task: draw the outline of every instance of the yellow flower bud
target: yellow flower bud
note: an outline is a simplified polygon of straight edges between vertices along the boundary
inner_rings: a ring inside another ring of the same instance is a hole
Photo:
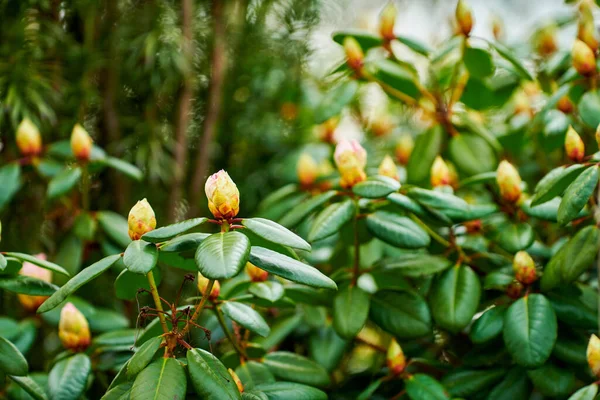
[[[471,9],[464,0],[458,0],[455,16],[456,16],[456,21],[461,33],[465,36],[469,36],[470,33],[473,27],[474,21]]]
[[[306,186],[311,186],[315,181],[319,175],[319,167],[315,160],[307,153],[302,153],[299,158],[297,164],[296,169],[298,178],[301,185]]]
[[[432,187],[435,187],[449,185],[451,181],[450,171],[447,165],[441,157],[437,156],[434,161],[431,168],[430,173],[430,180]]]
[[[334,135],[340,119],[337,115],[327,120],[317,127],[318,131],[318,135],[321,140],[328,143],[334,143]]]
[[[391,342],[388,348],[387,355],[387,365],[393,375],[398,375],[403,372],[406,366],[406,359],[401,347],[398,343],[394,337]]]
[[[51,271],[37,266],[29,262],[24,262],[20,271],[19,270],[19,275],[35,278],[47,282],[51,282],[52,277],[52,273]],[[19,301],[26,310],[34,313],[38,308],[49,296],[35,296],[22,294],[18,294]],[[42,253],[35,255],[35,257],[42,260],[46,260],[46,255]]]
[[[589,341],[586,354],[588,363],[590,368],[595,376],[600,378],[600,339],[593,333]]]
[[[535,263],[531,256],[525,251],[520,251],[515,254],[513,261],[513,270],[515,274],[516,279],[521,283],[528,285],[532,284],[537,278],[536,274]]]
[[[395,22],[397,15],[397,10],[394,4],[390,1],[383,10],[381,14],[380,23],[380,29],[379,31],[382,38],[387,41],[395,40],[394,29]]]
[[[246,271],[252,282],[263,282],[267,280],[268,278],[268,272],[259,268],[253,264],[247,261],[246,266]]]
[[[400,137],[396,145],[395,151],[398,162],[403,165],[407,164],[409,160],[414,147],[414,140],[410,134],[404,134],[400,136]]]
[[[140,239],[144,234],[153,230],[156,226],[156,220],[154,212],[148,201],[144,198],[143,200],[137,202],[135,206],[130,211],[128,217],[128,232],[131,239],[136,240]]]
[[[76,124],[72,130],[71,139],[71,148],[72,152],[76,159],[84,161],[89,161],[91,153],[93,140],[88,133],[80,124]]]
[[[205,186],[205,192],[208,199],[208,205],[210,210],[215,217],[221,219],[230,219],[235,217],[239,211],[239,190],[226,171],[220,169],[220,171],[210,176],[207,180]]]
[[[393,160],[389,155],[386,155],[379,166],[378,170],[378,174],[392,178],[399,181],[398,169]]]
[[[202,296],[205,296],[208,288],[209,279],[205,277],[198,271],[197,286]],[[220,291],[220,283],[216,279],[209,295],[209,300],[213,301],[217,299],[219,295]]]
[[[228,371],[236,385],[240,393],[243,393],[244,389],[244,387],[240,379],[234,371],[233,369],[229,368],[228,367]]]
[[[373,134],[378,137],[382,137],[390,133],[393,129],[394,125],[390,115],[385,113],[381,113],[381,114],[375,117],[372,121],[370,127]]]
[[[593,20],[590,21],[580,20],[578,27],[578,39],[585,43],[595,53],[598,49],[599,44],[596,38],[595,33],[595,28]]]
[[[504,28],[502,20],[499,17],[495,16],[492,21],[492,33],[494,37],[495,40],[498,41],[502,40],[502,39],[504,35]]]
[[[543,56],[547,57],[553,54],[558,48],[556,37],[556,26],[553,24],[549,24],[540,29],[536,34],[534,39],[536,48],[539,54]]]
[[[569,126],[565,138],[565,148],[566,154],[568,158],[575,162],[581,162],[585,155],[585,147],[583,141],[579,135],[572,126]]]
[[[561,97],[558,102],[557,105],[557,109],[564,113],[565,114],[569,114],[574,111],[574,106],[569,97],[570,96],[564,95],[566,96]]]
[[[360,45],[354,38],[349,36],[344,39],[343,45],[346,54],[347,62],[348,66],[352,69],[358,72],[362,69],[364,57],[364,54]]]
[[[88,322],[84,315],[70,302],[65,305],[61,311],[59,325],[59,337],[64,347],[74,351],[83,351],[90,345],[90,332]]]
[[[600,150],[600,123],[597,128],[595,133],[595,137],[597,144]]]
[[[596,63],[595,56],[591,48],[585,43],[577,38],[574,43],[571,54],[572,60],[572,64],[575,69],[580,74],[584,76],[588,76],[592,75],[596,70]]]
[[[40,133],[37,127],[29,119],[25,118],[18,126],[16,136],[16,142],[20,151],[23,156],[36,156],[40,154],[42,150],[42,141]]]
[[[500,190],[501,197],[506,201],[514,203],[518,201],[521,196],[521,178],[517,170],[512,164],[505,160],[502,160],[497,169],[497,175],[496,180]]]
[[[341,141],[336,147],[334,158],[336,165],[341,176],[341,180],[340,183],[342,187],[349,188],[360,182],[366,180],[366,174],[364,170],[367,159],[367,154],[364,148],[355,139]]]

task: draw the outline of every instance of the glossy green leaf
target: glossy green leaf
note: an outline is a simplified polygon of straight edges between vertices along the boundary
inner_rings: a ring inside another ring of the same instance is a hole
[[[402,339],[407,339],[416,338],[432,334],[432,326],[430,310],[425,300],[415,293],[403,292],[399,292],[388,290],[378,292],[372,296],[369,315],[371,320],[384,330]]]
[[[496,240],[498,245],[510,253],[515,253],[521,250],[525,250],[532,245],[535,239],[535,232],[531,226],[525,222],[520,223],[506,223],[501,225],[498,229],[496,236]]]
[[[204,399],[209,400],[231,400],[240,399],[241,397],[236,385],[223,364],[212,354],[202,349],[196,348],[187,352],[188,370],[191,382],[196,393]]]
[[[358,89],[358,83],[352,80],[348,80],[331,89],[321,98],[315,111],[314,120],[315,124],[320,124],[341,113],[345,106],[349,104],[353,99]]]
[[[47,190],[47,195],[48,199],[53,199],[61,196],[72,190],[81,178],[82,172],[78,166],[74,168],[67,168],[57,175],[49,182]]]
[[[464,200],[452,194],[434,190],[430,190],[414,187],[408,191],[407,195],[422,205],[435,210],[454,221],[461,221],[468,220],[472,217],[469,215],[470,208],[469,204]]]
[[[131,399],[182,399],[186,398],[187,380],[184,369],[176,359],[170,358],[159,358],[144,369],[138,374],[133,384],[131,391]]]
[[[365,67],[369,74],[374,77],[375,80],[395,90],[412,99],[416,99],[420,98],[421,94],[418,84],[419,80],[414,70],[411,69],[405,65],[385,59],[380,59],[366,64]]]
[[[534,193],[534,195],[531,200],[531,206],[539,205],[551,200],[556,197],[562,195],[566,189],[586,168],[586,167],[580,164],[575,164],[568,167],[559,167],[552,170],[537,183]]]
[[[559,397],[563,398],[572,393],[575,386],[575,376],[573,372],[566,369],[560,368],[550,363],[547,363],[540,368],[528,371],[527,373],[535,388],[543,395],[549,397]]]
[[[438,256],[433,256],[426,254],[402,254],[401,256],[385,261],[384,264],[386,270],[392,270],[404,276],[415,278],[431,275],[445,270],[451,266],[452,262],[446,258]]]
[[[584,387],[578,390],[567,399],[569,400],[593,400],[595,399],[598,392],[598,384],[594,383],[592,384]]]
[[[498,54],[512,65],[517,73],[525,80],[533,81],[534,79],[530,72],[526,69],[518,58],[513,54],[511,50],[504,45],[498,42],[489,42],[492,47],[498,52]]]
[[[195,218],[183,221],[173,224],[158,228],[147,233],[143,235],[141,239],[144,241],[152,243],[157,243],[164,242],[173,238],[178,235],[183,233],[204,223],[209,219],[201,216],[200,218]]]
[[[0,186],[2,189],[0,192],[0,209],[4,208],[11,200],[20,188],[21,186],[21,169],[19,163],[11,163],[1,167],[0,170]]]
[[[280,224],[288,228],[292,228],[296,226],[314,211],[338,194],[334,190],[322,193],[303,202],[289,212],[280,220]]]
[[[510,370],[503,380],[491,390],[488,399],[491,400],[528,400],[530,397],[530,390],[526,370],[517,367]]]
[[[32,255],[22,253],[12,252],[7,252],[3,254],[8,257],[12,257],[17,259],[23,261],[29,262],[40,267],[67,276],[71,275],[65,269],[58,265],[48,261],[40,259]]]
[[[154,356],[159,349],[161,344],[163,341],[162,337],[158,336],[151,339],[145,342],[134,354],[129,361],[127,365],[127,375],[130,379],[134,378],[138,374],[151,362]]]
[[[425,209],[418,203],[414,200],[407,196],[403,194],[397,193],[392,193],[387,197],[390,202],[400,207],[405,210],[410,212],[418,216],[426,215]]]
[[[85,353],[79,353],[62,360],[56,363],[52,368],[50,372],[48,381],[51,398],[65,400],[77,400],[84,392],[86,388],[89,374],[91,373],[91,360]]]
[[[48,400],[48,397],[44,390],[36,381],[29,376],[10,376],[10,379],[23,389],[29,396],[35,400]]]
[[[132,384],[134,383],[130,382],[126,382],[116,385],[108,390],[100,400],[125,400],[130,399]]]
[[[266,395],[269,400],[287,400],[291,399],[298,400],[325,400],[328,398],[326,393],[316,388],[299,383],[289,382],[276,382],[274,383],[270,383],[258,385],[255,390]]]
[[[198,248],[195,255],[195,260],[199,270],[207,279],[224,279],[233,277],[246,265],[250,251],[250,241],[244,234],[235,231],[225,232],[221,232],[212,235],[203,241]]]
[[[592,90],[585,93],[581,98],[579,102],[578,107],[579,114],[584,123],[595,130],[600,123],[600,90]]]
[[[201,242],[207,238],[212,234],[206,233],[190,233],[188,234],[180,235],[164,243],[159,246],[160,251],[159,258],[160,262],[160,256],[166,252],[183,252],[191,250],[197,249]]]
[[[117,244],[123,248],[127,247],[131,240],[128,234],[128,226],[127,219],[117,213],[110,211],[100,211],[96,213],[96,217],[101,228],[106,234],[111,239]]]
[[[470,75],[479,78],[484,78],[492,74],[493,74],[495,68],[493,63],[491,54],[484,49],[481,48],[467,47],[464,54],[463,60]]]
[[[268,367],[261,363],[250,360],[236,367],[235,371],[242,382],[244,386],[244,390],[247,391],[252,389],[258,385],[272,383],[276,382],[274,375],[270,371]]]
[[[284,293],[284,287],[279,282],[273,281],[267,281],[263,282],[256,282],[251,284],[248,290],[250,293],[259,298],[267,300],[273,303],[279,300],[283,297]]]
[[[418,183],[425,182],[429,177],[431,166],[436,156],[440,154],[444,138],[444,133],[441,127],[438,125],[417,136],[414,148],[407,166],[407,177],[409,183]]]
[[[0,288],[15,293],[37,296],[51,296],[58,288],[56,285],[42,280],[27,276],[17,275],[18,276],[6,277],[0,277]]]
[[[322,326],[312,333],[309,338],[309,356],[331,373],[333,372],[340,363],[344,356],[351,342],[351,341],[343,338],[337,333],[333,326]]]
[[[134,300],[140,288],[150,290],[150,288],[147,276],[131,272],[125,268],[117,277],[114,284],[115,288],[115,294],[118,299],[127,300]],[[160,268],[154,268],[153,273],[156,284],[159,285],[162,279],[162,276]]]
[[[155,267],[158,261],[158,250],[155,244],[146,242],[142,240],[137,240],[130,243],[126,249],[123,258],[123,262],[129,271],[134,273],[147,275]]]
[[[339,291],[335,296],[333,310],[333,325],[336,331],[342,338],[353,339],[363,327],[366,323],[369,311],[370,299],[370,295],[356,286],[347,286]]]
[[[411,38],[404,36],[400,35],[395,37],[399,42],[405,45],[412,50],[422,55],[427,56],[432,52],[431,48],[424,43]]]
[[[566,189],[559,208],[558,211],[558,221],[562,226],[574,219],[584,207],[593,193],[598,182],[598,166],[592,166],[587,169],[576,178]]]
[[[108,166],[116,170],[137,181],[141,181],[144,175],[141,170],[134,165],[122,160],[118,158],[108,156],[104,160],[103,158],[103,163]]]
[[[302,250],[308,251],[312,250],[310,244],[300,237],[286,228],[270,220],[262,218],[247,218],[242,220],[242,223],[245,227],[257,235],[268,241],[280,244],[286,246]]]
[[[400,183],[394,179],[384,176],[371,176],[366,180],[355,185],[352,188],[353,193],[361,197],[373,199],[386,197],[400,188]]]
[[[341,202],[331,204],[319,213],[319,215],[315,218],[308,236],[309,241],[314,242],[328,237],[340,231],[343,226],[353,218],[356,206],[352,200],[348,199]]]
[[[467,176],[471,176],[494,171],[497,166],[497,158],[494,149],[481,137],[468,133],[465,133],[455,136],[450,140],[448,150],[452,161],[456,166],[460,172]]]
[[[419,373],[411,376],[405,381],[405,388],[408,395],[412,400],[449,400],[450,397],[444,387],[435,379],[427,375]]]
[[[283,351],[278,351],[267,354],[262,361],[278,379],[314,386],[321,387],[329,385],[330,379],[326,370],[321,366],[315,362],[307,358],[294,353]]]
[[[473,324],[470,330],[469,336],[474,343],[479,344],[484,343],[497,337],[503,332],[504,316],[507,309],[505,306],[494,306],[483,313]]]
[[[449,374],[445,376],[441,382],[447,390],[449,394],[455,397],[468,398],[479,393],[485,392],[487,388],[502,379],[505,375],[507,371],[500,369],[493,369],[491,370],[467,370],[450,372]]]
[[[374,47],[378,47],[382,45],[383,41],[379,36],[375,35],[368,31],[355,29],[350,29],[348,30],[338,31],[333,33],[333,40],[339,44],[343,44],[345,38],[350,37],[354,38],[359,44],[364,52]]]
[[[28,372],[28,365],[27,361],[23,355],[13,343],[1,336],[0,337],[0,371],[4,372],[5,374],[19,376],[25,376]]]
[[[367,228],[371,234],[387,243],[397,247],[404,248],[413,249],[425,247],[429,245],[430,241],[429,235],[418,225],[409,218],[400,216],[394,213],[386,211],[377,211],[366,218],[366,224]]]
[[[567,282],[567,283],[575,281],[582,273],[593,266],[598,250],[600,243],[600,231],[595,225],[584,227],[574,235],[565,246],[564,258],[560,264],[562,283]]]
[[[221,311],[228,317],[243,327],[264,337],[268,336],[270,329],[263,317],[254,309],[242,303],[237,302],[227,301],[220,306]]]

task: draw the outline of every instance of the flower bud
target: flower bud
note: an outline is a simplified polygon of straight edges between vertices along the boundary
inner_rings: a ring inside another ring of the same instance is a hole
[[[306,186],[311,186],[315,181],[319,175],[319,167],[315,160],[307,153],[302,153],[299,158],[297,164],[296,169],[298,178],[301,185]]]
[[[20,271],[19,270],[19,275],[35,278],[47,282],[51,282],[52,277],[52,273],[51,271],[37,266],[29,262],[24,262]],[[35,296],[22,294],[18,294],[19,301],[26,310],[34,313],[38,308],[49,296]],[[42,260],[46,260],[46,255],[42,253],[35,255],[35,257]]]
[[[382,137],[386,135],[392,131],[394,125],[390,116],[386,113],[382,113],[375,117],[372,121],[370,125],[371,132],[377,137]]]
[[[523,284],[528,285],[533,283],[537,278],[536,274],[535,263],[531,256],[525,251],[520,251],[515,254],[513,261],[513,270],[515,274],[516,280]]]
[[[239,190],[226,171],[220,169],[220,171],[210,176],[207,180],[205,186],[205,192],[208,199],[208,205],[210,210],[215,217],[221,219],[230,219],[236,216],[239,211]]]
[[[595,138],[599,149],[600,149],[600,124],[599,124],[596,130],[595,134]]]
[[[564,114],[568,114],[572,113],[574,109],[574,105],[573,104],[569,98],[570,97],[566,95],[562,97],[558,101],[557,105],[557,109],[564,113]]]
[[[594,334],[592,334],[588,343],[586,354],[588,364],[590,368],[595,376],[600,378],[600,339]]]
[[[358,72],[362,69],[363,64],[364,54],[362,49],[359,43],[352,37],[348,36],[344,40],[343,44],[346,55],[347,63],[350,68]]]
[[[576,71],[580,74],[584,76],[589,76],[593,74],[596,70],[596,62],[594,54],[591,48],[585,43],[577,38],[574,43],[571,54],[572,60],[572,64]]]
[[[568,158],[575,162],[581,162],[585,155],[585,147],[583,141],[579,135],[572,126],[569,126],[565,138],[565,151]]]
[[[502,40],[502,39],[504,35],[504,27],[501,19],[497,17],[494,17],[492,21],[492,33],[494,37],[495,40],[498,41]]]
[[[388,367],[393,375],[398,375],[403,372],[406,366],[406,359],[401,347],[398,343],[394,337],[390,343],[388,348],[386,362]]]
[[[539,54],[543,56],[547,57],[553,54],[558,48],[556,37],[556,26],[553,24],[549,24],[540,29],[535,35],[535,46]]]
[[[16,136],[16,142],[20,151],[23,156],[36,156],[40,154],[42,150],[42,141],[40,133],[37,127],[29,119],[25,118],[18,126]]]
[[[406,165],[409,160],[414,147],[414,141],[411,135],[407,134],[400,135],[400,137],[396,145],[395,151],[397,160],[402,165]]]
[[[521,178],[518,172],[514,166],[506,160],[502,160],[497,169],[497,175],[496,180],[499,187],[501,197],[506,201],[514,203],[518,201],[521,195]]]
[[[205,296],[208,286],[210,280],[202,275],[199,271],[198,273],[197,282],[197,286],[202,296]],[[220,285],[219,281],[215,280],[213,286],[209,295],[209,300],[212,301],[216,300],[218,298],[220,291]]]
[[[378,174],[389,177],[398,181],[399,181],[398,169],[393,160],[391,156],[386,155],[379,166],[378,170]]]
[[[130,211],[128,217],[128,234],[132,240],[138,240],[146,233],[152,231],[156,226],[156,220],[154,212],[148,201],[144,198],[143,200],[137,202],[135,206]]]
[[[512,299],[519,299],[523,290],[523,286],[520,282],[516,281],[513,281],[507,286],[506,293],[508,297]]]
[[[244,389],[244,387],[240,379],[237,375],[233,369],[229,368],[228,367],[228,371],[236,385],[240,393],[243,393]]]
[[[90,332],[88,322],[84,315],[71,303],[69,302],[61,310],[59,325],[59,337],[64,347],[74,351],[83,351],[90,345]]]
[[[263,282],[267,280],[268,278],[268,272],[259,268],[253,264],[247,261],[246,266],[246,271],[252,282]]]
[[[475,219],[477,220],[468,221],[463,224],[469,234],[473,234],[477,233],[481,231],[483,226],[482,221],[481,219]]]
[[[334,143],[334,135],[340,119],[337,115],[327,120],[317,127],[318,131],[318,135],[321,140],[328,143]]]
[[[91,153],[93,140],[88,133],[80,124],[76,124],[73,129],[71,136],[71,148],[72,152],[76,159],[84,161],[89,161]]]
[[[430,173],[430,180],[432,187],[437,187],[442,186],[449,185],[451,180],[450,171],[447,165],[441,157],[437,156],[434,161],[431,168]]]
[[[464,0],[458,0],[456,11],[456,21],[459,29],[461,33],[465,36],[469,36],[473,26],[474,22],[471,9]]]
[[[364,170],[366,165],[367,155],[365,149],[354,139],[352,140],[344,140],[337,144],[334,156],[335,163],[341,176],[340,183],[342,187],[349,188],[360,182],[366,180],[366,174]]]
[[[578,27],[578,39],[585,43],[593,52],[597,52],[599,44],[596,38],[595,33],[595,28],[593,20],[589,21],[580,20]]]
[[[382,38],[386,41],[390,41],[395,39],[394,30],[395,21],[397,16],[397,10],[394,4],[390,1],[383,10],[381,15],[380,22],[380,34]]]

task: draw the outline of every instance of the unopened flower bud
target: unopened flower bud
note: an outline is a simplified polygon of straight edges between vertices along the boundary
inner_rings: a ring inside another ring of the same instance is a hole
[[[501,19],[497,17],[494,17],[492,21],[492,33],[494,37],[495,40],[498,41],[502,40],[502,39],[504,35],[504,27]]]
[[[396,145],[395,151],[397,160],[402,165],[406,165],[409,160],[414,147],[414,141],[411,135],[407,134],[400,135],[400,137]]]
[[[382,137],[390,133],[393,129],[394,125],[392,120],[389,114],[385,113],[381,113],[381,114],[377,116],[371,121],[370,128],[372,133],[377,137]]]
[[[47,282],[51,282],[52,277],[52,273],[51,271],[40,267],[29,262],[24,262],[20,271],[19,270],[19,275],[35,278]],[[18,294],[19,301],[26,310],[34,313],[38,308],[49,296],[35,296],[22,294]],[[35,257],[42,260],[46,260],[46,255],[42,253],[35,255]]]
[[[23,156],[36,156],[40,154],[42,150],[42,141],[40,133],[37,127],[29,119],[25,118],[18,126],[16,136],[16,142],[20,151]]]
[[[585,147],[583,141],[579,135],[572,126],[569,126],[565,138],[565,151],[568,158],[575,162],[581,162],[585,155]]]
[[[596,62],[594,54],[591,48],[585,43],[577,38],[574,43],[571,54],[572,60],[572,64],[576,71],[580,74],[584,76],[589,76],[593,74],[596,70]]]
[[[319,175],[319,166],[309,153],[302,153],[299,158],[297,164],[296,169],[298,178],[301,185],[306,186],[311,186],[315,181]]]
[[[347,63],[350,68],[358,72],[362,69],[363,64],[364,54],[362,49],[359,43],[353,37],[348,36],[344,40],[343,44],[346,55]]]
[[[574,105],[573,104],[567,95],[561,97],[558,102],[557,105],[557,109],[564,113],[564,114],[568,114],[572,113],[574,109]]]
[[[455,15],[457,24],[460,31],[464,36],[469,36],[470,33],[473,27],[474,22],[471,9],[464,0],[458,0],[456,11]]]
[[[394,337],[391,342],[388,348],[386,362],[388,367],[390,371],[393,375],[398,375],[403,372],[406,366],[406,359],[401,347],[398,343]]]
[[[207,291],[210,280],[202,275],[199,271],[198,273],[197,282],[197,286],[202,296],[205,296]],[[209,300],[212,301],[216,300],[218,298],[220,291],[220,285],[219,281],[215,280],[212,288],[209,295]]]
[[[523,290],[523,286],[520,282],[516,281],[513,281],[507,286],[506,293],[507,296],[512,299],[516,299],[520,298],[521,295]]]
[[[449,161],[445,161],[446,164],[449,172],[449,185],[455,189],[459,188],[459,177],[456,168],[453,163]]]
[[[88,322],[84,315],[70,302],[65,305],[61,311],[59,325],[59,337],[64,347],[74,351],[83,351],[90,345],[90,332]]]
[[[71,139],[71,148],[72,152],[76,159],[84,161],[89,161],[91,154],[92,147],[93,141],[88,133],[80,124],[76,124],[72,130]]]
[[[260,268],[249,262],[247,262],[246,265],[246,271],[252,282],[263,282],[267,280],[268,278],[268,272]]]
[[[330,118],[317,127],[318,131],[318,135],[321,140],[328,143],[334,143],[334,135],[340,119],[337,115],[334,117]]]
[[[465,227],[467,231],[467,233],[472,234],[477,233],[481,231],[483,226],[482,221],[481,219],[475,219],[477,220],[468,221],[463,224]]]
[[[154,212],[148,201],[144,198],[143,200],[137,202],[135,206],[130,211],[128,217],[128,234],[132,240],[138,240],[146,233],[152,231],[156,226],[156,220]]]
[[[399,181],[398,169],[391,156],[386,155],[382,161],[378,168],[378,174],[381,175],[386,176]]]
[[[394,30],[395,21],[397,16],[397,10],[393,2],[389,2],[383,10],[381,15],[380,22],[380,34],[382,38],[386,41],[390,41],[395,39]]]
[[[210,176],[207,180],[205,186],[205,192],[208,199],[208,205],[210,210],[215,217],[221,219],[230,219],[236,216],[239,211],[239,192],[237,187],[226,171],[220,169],[220,171]]]
[[[595,134],[595,138],[599,149],[600,149],[600,124],[599,124],[596,130]]]
[[[595,376],[600,378],[600,339],[594,334],[592,334],[588,343],[586,354],[588,364],[590,368]]]
[[[437,156],[434,161],[431,167],[430,174],[430,180],[432,187],[437,187],[442,186],[449,185],[451,180],[450,173],[448,166],[440,156]]]
[[[539,54],[545,57],[552,55],[558,48],[556,37],[556,27],[553,23],[545,26],[536,33],[535,38],[535,46]]]
[[[513,261],[513,270],[515,274],[516,280],[523,284],[528,285],[533,283],[537,278],[536,274],[535,263],[531,256],[525,251],[520,251],[515,254]]]
[[[517,170],[512,164],[505,160],[502,160],[497,169],[497,175],[496,180],[499,187],[501,197],[506,201],[514,203],[518,201],[521,196],[521,178]]]
[[[242,393],[244,392],[244,388],[243,384],[238,376],[233,369],[229,368],[228,367],[228,371],[236,385],[240,393]]]
[[[589,21],[580,20],[578,27],[578,39],[585,43],[593,52],[597,52],[599,44],[596,38],[595,33],[595,28],[593,20]]]
[[[342,187],[349,188],[360,182],[366,180],[366,174],[364,170],[367,159],[367,154],[364,148],[355,139],[341,141],[336,147],[334,158],[336,165],[341,176],[341,180],[340,183]]]

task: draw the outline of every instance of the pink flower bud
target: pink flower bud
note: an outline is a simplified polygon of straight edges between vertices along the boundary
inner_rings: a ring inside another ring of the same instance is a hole
[[[42,150],[42,141],[40,133],[37,127],[29,119],[25,118],[18,126],[16,136],[16,142],[20,151],[23,156],[36,156],[40,154]]]
[[[87,131],[79,124],[76,124],[73,129],[71,136],[71,148],[72,152],[76,159],[84,161],[89,161],[91,153],[92,147],[93,142]]]
[[[586,354],[588,364],[593,373],[596,377],[600,378],[600,339],[594,334],[592,334],[589,341]]]
[[[337,144],[334,156],[335,163],[341,176],[340,183],[342,187],[349,188],[360,182],[366,180],[366,174],[364,170],[365,166],[366,166],[367,154],[365,150],[355,139],[351,140],[344,140]]]
[[[207,180],[205,186],[205,192],[208,199],[208,205],[210,210],[215,217],[221,219],[230,219],[235,217],[239,211],[239,190],[226,171],[220,169],[220,171],[210,176]]]
[[[512,164],[505,160],[500,162],[498,167],[496,180],[499,187],[501,197],[508,202],[515,203],[520,199],[522,191],[521,190],[521,178],[517,170]]]
[[[156,225],[156,220],[154,211],[146,199],[137,202],[135,206],[130,211],[128,218],[128,231],[129,235],[132,240],[138,240],[146,233],[155,229]]]
[[[583,141],[579,135],[572,126],[569,126],[565,138],[565,148],[566,154],[568,158],[575,162],[581,162],[585,155],[585,147]]]
[[[398,375],[403,372],[406,366],[406,360],[405,356],[401,347],[398,343],[394,337],[391,342],[388,348],[387,355],[387,365],[393,375]]]
[[[253,264],[249,262],[247,262],[246,267],[246,271],[252,282],[263,282],[267,280],[268,278],[268,272],[259,268]]]
[[[315,181],[319,175],[319,167],[315,160],[307,153],[302,153],[299,158],[297,164],[296,169],[298,178],[301,185],[306,186],[311,186]]]
[[[525,251],[520,251],[515,254],[513,261],[513,270],[515,274],[516,280],[523,284],[528,285],[533,283],[537,278],[536,274],[535,263],[531,256]]]
[[[389,177],[398,181],[399,181],[398,169],[392,158],[388,155],[386,155],[379,166],[378,170],[378,174]]]
[[[202,275],[199,271],[198,273],[197,282],[197,286],[202,296],[205,296],[207,291],[210,280]],[[212,301],[216,300],[218,298],[220,291],[220,283],[216,279],[209,295],[209,300]]]
[[[19,275],[36,278],[50,283],[52,279],[52,273],[51,271],[40,267],[29,262],[24,262],[20,271],[19,270]],[[35,296],[22,294],[18,294],[19,301],[26,310],[34,313],[38,308],[49,296]],[[35,257],[42,260],[46,260],[46,255],[42,253],[35,255]]]
[[[61,311],[59,325],[59,337],[64,347],[74,351],[83,351],[90,345],[90,332],[88,322],[84,315],[70,302],[65,305]]]

